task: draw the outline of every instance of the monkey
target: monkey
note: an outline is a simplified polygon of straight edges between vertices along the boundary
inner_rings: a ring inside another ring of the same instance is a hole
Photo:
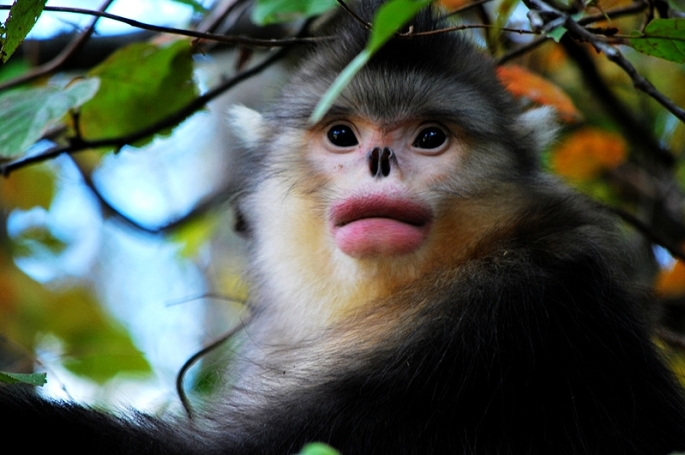
[[[654,347],[640,309],[646,293],[632,285],[618,265],[625,250],[613,218],[540,169],[538,154],[554,136],[553,115],[547,108],[524,110],[498,82],[493,62],[463,35],[394,36],[355,76],[320,122],[310,124],[311,112],[337,76],[363,48],[370,32],[354,18],[342,14],[323,30],[337,40],[312,45],[272,106],[260,113],[238,105],[231,110],[231,124],[238,136],[239,188],[233,200],[248,247],[251,319],[243,330],[239,353],[219,395],[193,419],[152,417],[133,411],[115,415],[67,402],[54,402],[12,387],[0,388],[1,426],[6,443],[16,439],[28,452],[60,448],[74,453],[287,455],[296,453],[307,443],[320,440],[346,455],[425,454],[665,454],[685,450],[685,405],[680,387]],[[443,27],[434,8],[426,8],[407,24],[417,33]],[[354,5],[359,16],[369,20],[383,1],[363,0]]]

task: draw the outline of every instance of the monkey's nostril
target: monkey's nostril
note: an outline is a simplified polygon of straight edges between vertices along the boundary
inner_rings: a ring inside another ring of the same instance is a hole
[[[375,147],[368,155],[369,167],[370,172],[373,177],[379,177],[380,166],[379,163],[381,156],[382,151],[379,147]]]
[[[376,147],[368,154],[369,168],[371,175],[376,178],[387,177],[390,173],[392,167],[391,162],[394,158],[394,153],[390,148],[386,147],[382,149],[380,147]]]
[[[394,157],[394,152],[388,147],[384,148],[380,158],[380,171],[382,176],[386,177],[390,174],[391,168],[391,161]]]

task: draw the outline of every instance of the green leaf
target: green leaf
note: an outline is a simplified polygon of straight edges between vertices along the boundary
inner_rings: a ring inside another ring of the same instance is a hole
[[[7,210],[19,209],[24,210],[28,210],[35,207],[42,207],[46,209],[50,207],[56,191],[56,176],[55,169],[47,163],[28,167],[19,172],[14,173],[9,177],[0,179],[0,208]]]
[[[44,258],[53,257],[63,253],[67,246],[65,242],[58,238],[45,226],[33,226],[21,232],[16,238],[13,238],[13,252],[17,257],[27,256],[40,257]]]
[[[79,107],[93,97],[99,88],[99,81],[95,78],[78,81],[63,89],[52,87],[46,87],[17,91],[12,91],[0,96],[0,150],[0,157],[11,158],[25,153],[29,147],[42,137],[47,130],[56,124],[72,109]]]
[[[559,26],[546,33],[547,36],[551,38],[557,43],[559,43],[562,37],[566,34],[567,30],[564,26]]]
[[[37,386],[44,386],[47,382],[46,373],[23,374],[7,372],[0,371],[0,383],[15,384],[19,383]]]
[[[430,4],[432,0],[392,0],[382,5],[379,9],[373,21],[371,36],[366,48],[370,52],[375,53],[405,24],[421,10]]]
[[[201,14],[206,13],[208,9],[204,7],[200,1],[196,0],[173,0],[174,2],[190,6],[193,9],[194,13]]]
[[[16,50],[23,41],[33,27],[40,16],[48,0],[17,0],[11,7],[8,18],[0,28],[0,62],[5,63]]]
[[[642,53],[678,63],[685,63],[685,19],[680,18],[678,19],[657,19],[650,22],[642,35],[635,31],[629,41],[631,46]]]
[[[120,373],[149,374],[151,368],[144,356],[135,346],[130,337],[129,333],[108,314],[103,309],[91,293],[84,289],[75,288],[64,292],[53,293],[49,307],[45,309],[46,317],[41,320],[38,331],[53,333],[62,341],[65,355],[64,366],[72,372],[100,383],[104,383]]]
[[[321,14],[334,8],[338,3],[334,0],[257,0],[251,16],[254,23],[261,25],[265,25],[275,23],[288,22],[300,18],[305,18],[315,16]]]
[[[218,218],[214,217],[199,217],[185,224],[173,232],[169,237],[170,240],[180,245],[179,255],[184,258],[192,258],[196,256],[200,248],[209,241],[219,226]]]
[[[365,48],[338,76],[319,102],[311,116],[310,123],[318,123],[330,108],[341,92],[372,57],[395,33],[422,9],[430,4],[432,0],[393,0],[380,6],[373,21],[371,35]]]
[[[339,95],[352,79],[370,59],[373,54],[366,48],[340,73],[331,86],[322,97],[312,114],[310,121],[313,125],[320,121],[328,111]]]
[[[82,106],[80,118],[81,133],[88,139],[103,139],[120,137],[128,135],[150,126],[181,109],[192,101],[197,96],[197,89],[193,81],[193,64],[189,42],[185,40],[178,40],[163,48],[151,43],[135,43],[117,51],[104,62],[90,72],[90,76],[97,76],[101,81],[101,86],[96,96]],[[149,138],[134,144],[143,145],[153,139]]]
[[[0,82],[12,79],[19,76],[24,73],[30,70],[32,66],[29,62],[23,59],[17,59],[0,66]],[[1,29],[2,27],[0,25],[0,34],[2,33]]]
[[[511,16],[515,9],[519,4],[521,0],[503,0],[498,4],[495,24],[495,26],[488,31],[490,42],[495,43],[498,51],[501,44],[498,39],[498,38],[502,30],[507,24]]]
[[[309,443],[303,447],[299,455],[341,455],[338,451],[324,443]]]

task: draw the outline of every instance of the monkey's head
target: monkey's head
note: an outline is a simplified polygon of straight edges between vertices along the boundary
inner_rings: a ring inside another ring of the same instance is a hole
[[[235,123],[245,132],[248,154],[259,156],[258,167],[244,208],[265,262],[273,256],[299,270],[311,269],[313,275],[332,274],[354,283],[367,280],[401,283],[415,278],[443,261],[453,262],[479,235],[512,215],[517,199],[524,197],[520,183],[538,178],[536,162],[540,139],[548,134],[547,113],[523,113],[497,80],[492,63],[459,33],[394,38],[356,75],[321,121],[312,125],[308,121],[316,105],[343,68],[364,48],[369,32],[352,18],[345,17],[325,32],[337,38],[316,46],[307,56],[277,102],[264,116],[243,108],[234,109]],[[441,28],[431,10],[426,10],[410,22],[412,34]],[[360,13],[370,19],[373,13],[362,8]]]

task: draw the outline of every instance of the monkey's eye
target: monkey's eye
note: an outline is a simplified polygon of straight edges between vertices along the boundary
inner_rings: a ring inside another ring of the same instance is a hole
[[[435,126],[431,126],[421,130],[413,143],[413,147],[424,149],[435,149],[443,145],[447,140],[447,134],[441,129]]]
[[[327,137],[330,143],[338,147],[352,147],[358,145],[358,140],[354,132],[350,126],[343,124],[336,124],[329,128],[327,133]]]

